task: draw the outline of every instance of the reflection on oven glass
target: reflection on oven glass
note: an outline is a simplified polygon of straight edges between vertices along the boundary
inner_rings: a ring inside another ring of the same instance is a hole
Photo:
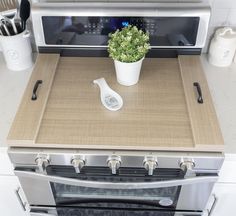
[[[99,196],[100,195],[105,196],[103,195],[110,196],[126,196],[141,197],[143,198],[148,197],[148,198],[152,197],[152,199],[160,200],[159,198],[162,197],[174,198],[178,193],[178,187],[157,188],[147,189],[135,189],[137,190],[131,189],[127,190],[111,189],[107,189],[93,188],[85,187],[73,186],[55,183],[52,184],[54,184],[54,188],[58,196],[63,196],[74,197],[79,196],[84,194],[89,195],[95,195]]]
[[[91,207],[107,208],[112,207],[112,208],[133,209],[155,209],[157,210],[161,208],[164,209],[166,208],[174,210],[176,208],[178,197],[179,197],[180,187],[152,188],[154,189],[132,189],[128,190],[114,189],[104,189],[84,187],[67,185],[64,184],[52,183],[54,194],[57,205],[71,205],[75,206],[84,207],[88,206]],[[168,205],[166,205],[166,200],[168,200]]]

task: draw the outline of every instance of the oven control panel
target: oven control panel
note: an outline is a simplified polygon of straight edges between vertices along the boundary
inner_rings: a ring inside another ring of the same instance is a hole
[[[197,38],[198,30],[200,19],[199,17],[160,17],[131,17],[87,16],[41,16],[45,43],[48,45],[61,45],[68,46],[66,45],[81,46],[106,46],[109,38],[109,33],[113,33],[117,30],[130,25],[136,26],[137,28],[149,33],[151,46],[167,46],[174,47],[195,46]]]
[[[72,21],[67,18],[67,22],[71,24],[65,28],[64,31],[71,30],[73,29],[75,31],[79,34],[94,35],[106,35],[116,30],[116,29],[120,29],[129,25],[132,25],[137,27],[147,32],[149,32],[150,35],[154,35],[157,26],[154,19],[150,18],[124,18],[98,17],[91,17],[85,18],[77,17],[72,20]]]
[[[224,160],[224,155],[220,153],[205,153],[163,152],[148,152],[140,151],[142,152],[130,151],[107,151],[99,150],[95,151],[87,150],[73,151],[75,150],[60,151],[55,149],[50,151],[45,150],[40,152],[36,151],[23,151],[10,149],[9,156],[13,164],[17,166],[33,166],[37,167],[43,171],[49,166],[67,166],[73,168],[78,173],[86,167],[105,167],[113,173],[122,168],[139,168],[146,169],[148,174],[152,174],[152,170],[158,169],[158,170],[167,168],[170,169],[177,169],[185,172],[193,170],[195,172],[203,170],[207,171],[207,170],[219,172]]]

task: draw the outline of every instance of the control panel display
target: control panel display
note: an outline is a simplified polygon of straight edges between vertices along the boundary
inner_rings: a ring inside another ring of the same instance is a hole
[[[103,17],[65,16],[67,17],[59,16],[42,16],[42,22],[44,31],[45,43],[49,45],[56,45],[61,46],[65,45],[80,46],[107,46],[108,34],[114,32],[118,29],[121,29],[129,25],[134,25],[146,32],[149,32],[151,46],[171,46],[175,47],[184,46],[195,46],[196,41],[200,17]]]

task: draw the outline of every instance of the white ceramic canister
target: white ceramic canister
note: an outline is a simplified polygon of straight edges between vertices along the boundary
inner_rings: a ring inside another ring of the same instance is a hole
[[[232,63],[234,55],[236,48],[236,33],[232,28],[228,27],[224,27],[217,30],[211,42],[209,50],[208,59],[211,64],[217,66],[222,67],[226,67],[230,65]]]
[[[114,61],[117,81],[122,85],[128,86],[135,85],[139,80],[140,73],[142,65],[144,58],[143,58],[139,60],[140,61],[129,63],[122,62],[115,60]]]
[[[16,35],[10,36],[4,36],[0,35],[0,49],[3,53],[4,58],[6,62],[7,66],[10,70],[17,71],[24,70],[28,68],[32,67],[33,63],[32,54],[32,50],[30,40],[30,33],[27,29],[21,33]]]

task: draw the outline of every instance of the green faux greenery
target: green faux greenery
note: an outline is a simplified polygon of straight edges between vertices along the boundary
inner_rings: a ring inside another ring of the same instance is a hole
[[[129,26],[125,27],[120,30],[116,30],[116,32],[112,33],[109,34],[108,48],[109,56],[115,60],[128,63],[135,62],[143,58],[150,48],[149,39],[149,34],[142,31],[143,30],[138,30],[137,26],[133,26],[129,25]]]

